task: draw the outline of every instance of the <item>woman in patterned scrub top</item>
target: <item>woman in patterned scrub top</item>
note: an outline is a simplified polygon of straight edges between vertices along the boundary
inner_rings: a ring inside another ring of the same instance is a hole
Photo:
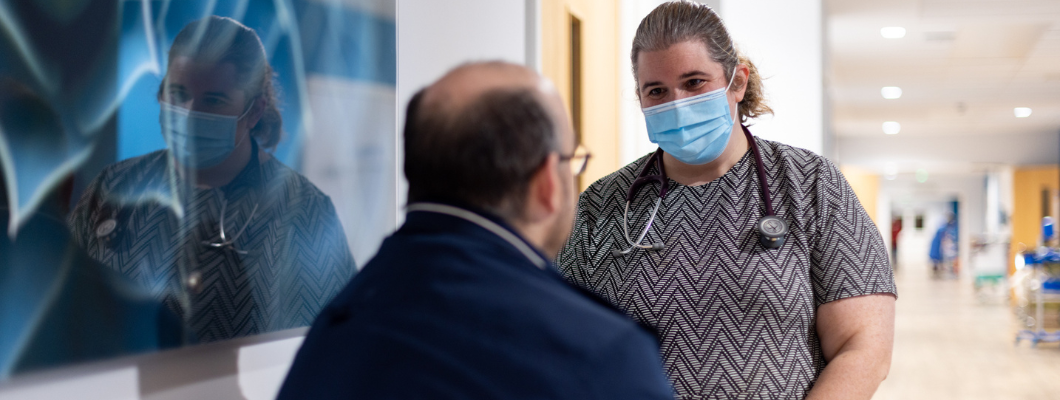
[[[640,23],[630,54],[642,108],[668,104],[674,108],[696,101],[690,97],[714,92],[719,116],[708,118],[700,111],[682,114],[686,134],[717,121],[725,121],[712,130],[718,139],[714,158],[689,157],[685,150],[694,149],[695,141],[665,143],[668,132],[653,134],[653,142],[660,143],[668,190],[644,243],[663,243],[663,249],[634,249],[626,254],[612,254],[630,247],[622,231],[626,193],[646,164],[650,175],[661,172],[646,156],[595,182],[580,196],[574,231],[556,263],[568,281],[593,291],[657,332],[666,368],[679,399],[869,399],[889,370],[893,340],[896,288],[881,235],[834,164],[810,151],[745,135],[742,123],[772,111],[763,103],[761,79],[752,63],[738,53],[719,16],[708,7],[690,1],[661,4]],[[779,249],[767,249],[760,243],[756,222],[763,216],[765,205],[749,140],[757,143],[776,215],[789,223],[786,241]],[[634,240],[642,231],[659,194],[659,184],[651,184],[638,191],[629,208],[629,231]],[[695,156],[711,152],[704,146]]]
[[[189,342],[206,342],[309,325],[323,306],[357,271],[331,200],[303,177],[262,150],[275,147],[280,138],[281,120],[272,83],[273,75],[260,40],[254,31],[231,19],[211,16],[187,25],[174,39],[167,70],[158,94],[162,110],[160,121],[168,149],[122,161],[105,168],[86,190],[71,216],[73,234],[93,258],[151,289],[156,296],[184,318]]]

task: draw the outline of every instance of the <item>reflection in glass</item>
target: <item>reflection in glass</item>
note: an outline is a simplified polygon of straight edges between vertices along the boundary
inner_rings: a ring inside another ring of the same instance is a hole
[[[0,81],[18,81],[19,89],[0,88],[5,103],[20,92],[45,113],[11,112],[0,118],[0,225],[6,236],[0,246],[0,381],[22,371],[305,325],[356,270],[353,260],[368,259],[394,226],[397,213],[395,143],[396,35],[394,0],[244,0],[22,1],[0,0]],[[191,22],[206,19],[194,29],[178,35]]]
[[[187,25],[174,39],[165,76],[157,94],[161,103],[160,125],[167,148],[109,166],[89,185],[70,218],[74,236],[91,256],[148,288],[183,318],[188,327],[188,342],[206,342],[307,325],[356,270],[332,201],[301,175],[279,162],[269,151],[279,143],[282,121],[272,80],[273,74],[262,44],[255,32],[232,19],[212,16]]]
[[[181,343],[182,327],[176,316],[133,283],[93,260],[73,243],[63,218],[71,174],[67,172],[58,177],[65,182],[44,192],[38,206],[23,219],[14,235],[0,235],[0,379],[16,373],[69,363],[175,346]],[[9,199],[7,189],[55,169],[52,161],[64,159],[66,139],[57,114],[30,89],[9,79],[0,79],[0,226],[9,227],[15,199]]]

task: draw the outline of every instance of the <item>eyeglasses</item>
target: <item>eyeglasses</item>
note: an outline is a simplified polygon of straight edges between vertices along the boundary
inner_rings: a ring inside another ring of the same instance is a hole
[[[587,168],[588,162],[591,157],[591,153],[584,146],[579,144],[572,155],[567,156],[561,154],[559,158],[560,162],[571,161],[571,171],[573,176],[577,177],[583,174]]]

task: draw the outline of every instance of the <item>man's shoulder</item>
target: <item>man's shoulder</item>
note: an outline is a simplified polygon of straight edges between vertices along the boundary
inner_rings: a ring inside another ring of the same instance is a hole
[[[452,321],[460,321],[465,311],[479,315],[519,315],[519,318],[498,318],[493,323],[500,325],[508,324],[518,332],[541,329],[552,333],[572,346],[591,345],[612,334],[625,334],[627,330],[640,330],[638,326],[619,312],[565,282],[559,274],[551,269],[539,269],[517,252],[499,252],[475,240],[459,241],[450,236],[441,241],[418,238],[389,238],[380,251],[351,282],[347,300],[349,305],[355,307],[434,307],[433,301],[442,299],[457,306],[456,316],[450,316]],[[364,297],[369,293],[384,293],[394,298]]]
[[[400,381],[402,393],[418,392],[433,393],[432,382],[444,377],[461,397],[497,397],[512,393],[530,393],[543,398],[585,398],[585,377],[614,368],[608,354],[631,347],[643,354],[657,354],[649,335],[620,314],[601,305],[566,284],[557,274],[517,260],[522,255],[501,252],[491,255],[488,248],[465,246],[453,248],[455,241],[404,237],[389,237],[380,251],[316,320],[304,344],[292,373],[306,386],[315,386],[321,378],[314,375],[332,373],[316,366],[328,363],[332,368],[344,369],[343,376],[372,375],[357,380],[356,394],[374,394]],[[381,363],[402,364],[405,374],[382,371],[375,366]],[[629,362],[649,368],[653,359],[639,357]],[[344,355],[341,359],[332,358],[337,351]]]

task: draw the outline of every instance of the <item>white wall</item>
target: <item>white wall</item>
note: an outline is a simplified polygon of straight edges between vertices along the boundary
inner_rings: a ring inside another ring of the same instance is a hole
[[[396,166],[398,180],[397,191],[398,206],[396,218],[399,225],[404,218],[403,206],[407,195],[407,184],[403,175],[403,145],[401,136],[408,100],[419,90],[439,78],[452,68],[468,61],[485,60],[503,60],[521,64],[527,64],[528,43],[532,54],[539,41],[528,34],[527,20],[537,18],[526,12],[535,5],[521,0],[449,0],[445,1],[427,0],[399,0],[397,4],[397,113],[396,117],[398,154]],[[531,30],[536,36],[536,27]],[[539,60],[529,60],[536,64]]]
[[[824,106],[823,71],[824,63],[823,12],[821,0],[721,0],[722,17],[739,50],[749,57],[763,76],[767,102],[775,112],[775,117],[766,117],[756,121],[751,131],[757,136],[803,148],[822,154],[824,143]]]

